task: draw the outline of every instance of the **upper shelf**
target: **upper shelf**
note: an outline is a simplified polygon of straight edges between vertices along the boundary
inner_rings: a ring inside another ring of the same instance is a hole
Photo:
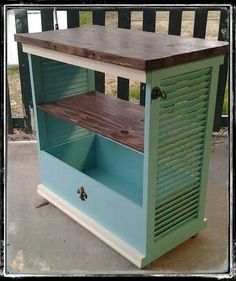
[[[94,132],[132,148],[141,152],[144,150],[144,107],[140,105],[129,102],[94,91],[89,93],[82,94],[50,102],[38,104],[38,107],[45,111],[65,120],[69,121],[75,124],[88,129]]]
[[[186,38],[179,36],[160,34],[151,32],[128,30],[130,29],[113,28],[94,25],[62,30],[57,30],[34,33],[15,34],[15,40],[18,42],[68,54],[131,68],[146,71],[161,68],[211,57],[217,55],[221,55],[227,52],[227,42],[217,41],[209,41],[204,39],[194,38]]]

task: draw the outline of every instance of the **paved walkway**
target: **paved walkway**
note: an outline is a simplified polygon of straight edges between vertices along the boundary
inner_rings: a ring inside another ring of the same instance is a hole
[[[226,271],[228,266],[228,175],[228,137],[220,138],[212,147],[206,207],[206,216],[208,220],[208,227],[195,238],[185,242],[161,257],[148,266],[145,270],[140,270],[73,220],[51,204],[36,208],[36,206],[45,201],[36,193],[36,186],[40,182],[36,142],[10,142],[8,146],[7,207],[6,211],[7,217],[7,270],[13,274],[52,274],[61,273],[69,275],[75,274],[112,273],[139,273],[144,274],[165,273],[220,273]]]

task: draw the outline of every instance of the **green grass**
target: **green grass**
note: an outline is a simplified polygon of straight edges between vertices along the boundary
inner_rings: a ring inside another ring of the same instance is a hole
[[[130,100],[134,100],[139,101],[140,95],[140,90],[139,86],[133,85],[134,86],[130,86],[129,90],[130,92],[129,94]],[[114,96],[118,95],[117,94],[115,87],[114,89],[113,87],[111,95]]]
[[[91,25],[92,23],[92,12],[88,11],[81,11],[80,14],[80,26],[85,25]]]
[[[138,86],[130,86],[130,98],[135,100],[139,100],[140,96],[140,87]]]
[[[10,77],[14,77],[18,75],[19,75],[19,68],[17,67],[8,67],[7,72],[7,73]]]

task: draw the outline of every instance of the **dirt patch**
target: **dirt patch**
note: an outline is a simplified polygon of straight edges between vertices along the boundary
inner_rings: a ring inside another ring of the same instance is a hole
[[[18,67],[9,67],[7,72],[8,78],[9,91],[10,99],[11,113],[13,117],[23,117],[24,115],[23,105],[22,101],[21,88],[20,80],[19,69]]]
[[[8,141],[28,141],[35,140],[37,139],[35,134],[27,134],[23,131],[25,130],[19,129],[13,129],[13,134],[8,134]]]

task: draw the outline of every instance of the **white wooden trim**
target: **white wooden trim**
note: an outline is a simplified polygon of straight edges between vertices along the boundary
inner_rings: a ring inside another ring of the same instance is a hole
[[[136,81],[146,83],[146,75],[145,71],[140,70],[122,66],[91,59],[86,58],[73,55],[67,54],[60,52],[39,47],[26,44],[22,44],[23,51],[30,54],[39,56],[58,61],[78,66],[101,72],[108,73]]]
[[[95,221],[82,212],[76,208],[72,206],[66,201],[55,193],[50,190],[44,186],[40,184],[37,190],[40,195],[50,202],[69,216],[85,228],[111,247],[130,261],[138,267],[141,268],[142,260],[145,258],[142,254],[122,240],[111,232],[100,225]]]

